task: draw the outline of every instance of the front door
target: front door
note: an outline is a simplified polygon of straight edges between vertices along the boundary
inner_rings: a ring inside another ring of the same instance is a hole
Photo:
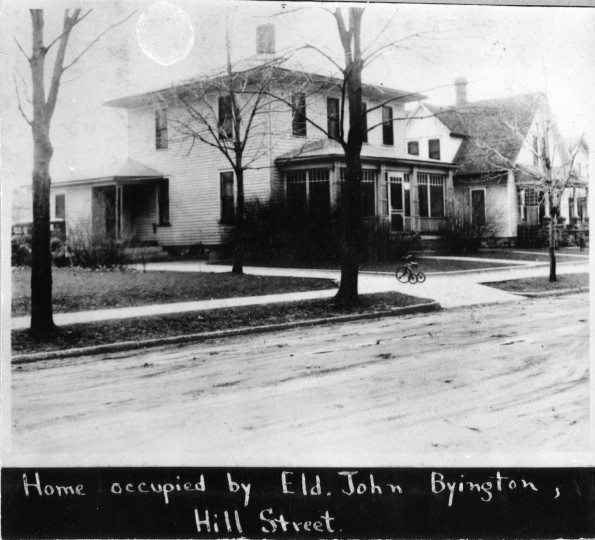
[[[391,231],[402,231],[411,229],[410,177],[408,173],[389,173],[389,180],[388,184],[389,196],[389,211],[391,227]]]

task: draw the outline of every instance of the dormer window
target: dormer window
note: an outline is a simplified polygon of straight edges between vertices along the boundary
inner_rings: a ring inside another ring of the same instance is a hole
[[[417,141],[409,141],[407,146],[409,155],[414,155],[419,156],[419,142]]]
[[[218,119],[219,139],[228,139],[233,137],[233,126],[232,103],[232,99],[230,95],[219,97],[218,102]]]
[[[168,149],[168,130],[167,109],[157,109],[155,112],[155,145],[156,149]]]
[[[430,159],[439,160],[440,160],[440,139],[430,139],[428,142],[428,154]]]

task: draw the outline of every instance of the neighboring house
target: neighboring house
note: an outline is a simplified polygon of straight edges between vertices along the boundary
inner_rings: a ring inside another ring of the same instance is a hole
[[[229,162],[216,148],[182,137],[177,127],[186,112],[170,89],[117,99],[106,105],[127,109],[129,161],[120,169],[94,178],[84,178],[68,182],[57,182],[52,185],[52,215],[63,214],[70,227],[85,219],[91,222],[94,232],[172,248],[191,245],[219,246],[227,239],[232,228],[237,191],[236,180]],[[305,212],[310,215],[329,215],[336,208],[345,167],[343,151],[339,145],[305,118],[313,121],[331,134],[339,129],[340,92],[336,79],[279,68],[283,76],[274,82],[271,92],[283,99],[263,112],[247,147],[247,158],[254,161],[244,177],[246,199],[273,200],[285,205],[288,213]],[[372,222],[384,223],[394,231],[414,230],[434,236],[445,218],[446,202],[452,192],[452,149],[439,140],[432,142],[429,155],[408,148],[405,136],[406,103],[421,100],[423,96],[385,87],[363,84],[363,94],[369,131],[361,153],[364,170],[362,204],[364,218]],[[195,104],[219,115],[220,130],[225,128],[223,98],[214,92],[211,100]],[[257,72],[259,58],[257,54],[245,72]],[[312,82],[313,92],[303,91],[304,74]],[[189,93],[199,79],[178,86]]]
[[[467,101],[466,81],[458,78],[455,82],[456,92],[456,105],[449,107],[440,107],[422,102],[410,113],[406,131],[408,151],[425,158],[429,157],[437,140],[444,150],[445,158],[456,165],[453,179],[455,195],[459,200],[467,201],[474,219],[492,220],[495,226],[493,233],[499,239],[513,241],[517,236],[519,225],[540,225],[550,213],[548,201],[544,194],[547,184],[546,160],[550,161],[552,182],[561,188],[560,215],[569,224],[580,212],[581,220],[586,219],[586,195],[588,167],[588,152],[573,152],[566,147],[558,131],[544,95],[538,93],[472,102]]]

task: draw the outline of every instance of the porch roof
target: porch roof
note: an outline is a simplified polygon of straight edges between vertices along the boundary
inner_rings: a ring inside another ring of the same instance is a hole
[[[105,171],[100,171],[94,176],[75,178],[51,183],[54,187],[63,187],[77,185],[102,184],[109,183],[132,183],[150,180],[157,180],[165,177],[162,173],[148,166],[134,160],[128,158],[124,164],[118,164],[107,166]]]
[[[321,140],[308,141],[301,147],[286,153],[276,158],[275,162],[277,166],[281,167],[293,165],[311,161],[332,160],[345,160],[345,155],[342,147],[338,142],[330,139],[319,139]],[[405,157],[401,157],[397,156],[394,147],[386,147],[364,144],[361,150],[361,159],[365,161],[387,162],[412,165],[429,166],[437,168],[456,168],[453,163],[423,160],[416,159],[409,156]]]

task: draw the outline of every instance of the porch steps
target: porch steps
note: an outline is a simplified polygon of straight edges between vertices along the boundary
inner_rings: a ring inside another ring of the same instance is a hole
[[[169,259],[169,253],[159,246],[143,246],[139,247],[129,247],[124,250],[127,258],[129,262],[156,261],[161,261]]]

